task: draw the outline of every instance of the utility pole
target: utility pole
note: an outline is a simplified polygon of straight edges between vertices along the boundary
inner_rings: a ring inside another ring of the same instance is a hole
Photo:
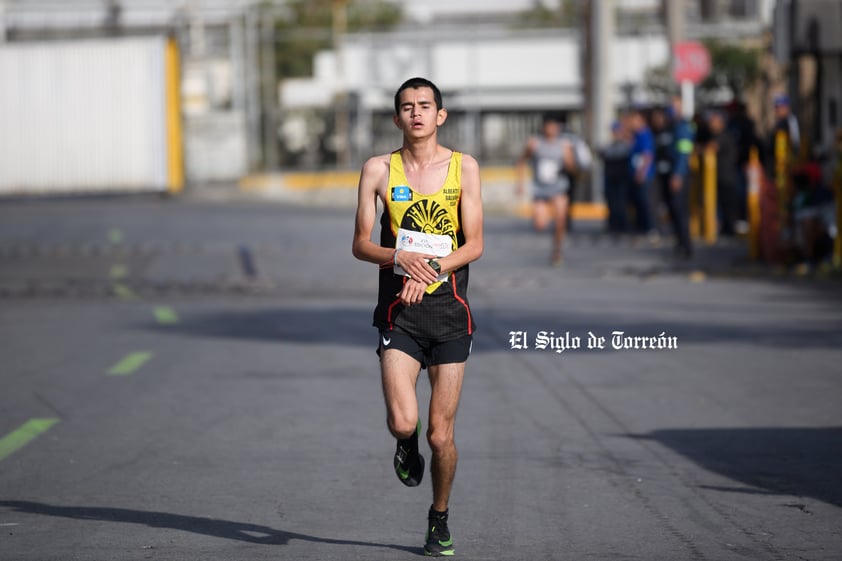
[[[206,55],[206,41],[205,28],[201,0],[190,0],[188,5],[189,15],[190,56],[195,59],[199,60],[203,60]],[[108,5],[120,5],[112,0]]]
[[[587,46],[589,54],[587,61],[589,65],[590,86],[586,96],[586,103],[590,102],[590,139],[594,152],[607,143],[610,126],[614,113],[614,98],[615,88],[612,63],[615,29],[615,9],[614,0],[592,0],[589,4],[589,19],[588,23],[589,39]],[[604,174],[601,161],[595,157],[591,174],[592,186],[592,201],[601,201],[604,197]]]
[[[276,63],[275,21],[274,15],[269,9],[262,14],[261,25],[261,56],[262,66],[261,71],[263,120],[264,166],[265,171],[275,171],[279,166],[278,133],[277,107],[278,103],[278,87]]]
[[[336,77],[338,86],[335,103],[335,132],[337,156],[337,167],[346,168],[350,165],[349,109],[343,50],[343,38],[347,31],[347,0],[332,0],[332,33],[333,47],[336,59]]]
[[[671,71],[675,69],[676,62],[675,55],[675,46],[685,40],[685,15],[686,11],[685,0],[663,0],[663,6],[666,22],[667,33],[670,49],[670,67]],[[688,118],[692,116],[695,111],[694,102],[694,95],[693,84],[685,80],[681,85],[682,104],[684,116]]]
[[[685,24],[684,20],[685,6],[685,0],[662,0],[665,14],[668,39],[671,47],[684,40],[685,34]]]
[[[6,0],[0,0],[0,45],[6,42],[7,31],[6,28]]]
[[[263,157],[262,142],[260,130],[261,98],[260,89],[259,54],[259,39],[258,35],[259,17],[259,5],[246,5],[245,10],[245,47],[244,66],[246,77],[246,99],[248,170],[253,171],[258,170],[264,160]]]

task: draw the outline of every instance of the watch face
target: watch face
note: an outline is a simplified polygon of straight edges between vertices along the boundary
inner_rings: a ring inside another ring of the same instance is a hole
[[[440,264],[434,259],[429,260],[429,265],[438,273],[440,272],[441,268]]]

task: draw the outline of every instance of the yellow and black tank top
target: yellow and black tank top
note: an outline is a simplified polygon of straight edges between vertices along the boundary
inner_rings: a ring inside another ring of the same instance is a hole
[[[374,325],[382,330],[400,329],[415,337],[444,341],[472,334],[475,328],[467,297],[469,266],[465,266],[449,273],[448,282],[440,282],[429,285],[420,305],[404,307],[397,296],[406,280],[405,276],[394,274],[392,267],[380,270],[378,304],[374,313]],[[399,150],[391,153],[389,179],[384,211],[381,220],[381,246],[396,247],[398,229],[450,236],[454,252],[465,241],[461,226],[461,170],[462,154],[454,151],[451,156],[447,175],[443,185],[437,192],[427,195],[418,193],[408,184]]]

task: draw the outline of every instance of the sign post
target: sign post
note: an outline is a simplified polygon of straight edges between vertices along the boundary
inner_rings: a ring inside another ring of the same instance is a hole
[[[675,44],[673,48],[673,79],[681,85],[682,101],[684,117],[691,118],[694,112],[694,86],[699,85],[711,72],[711,60],[710,55],[706,47],[697,41],[684,41]]]
[[[694,88],[708,76],[711,70],[711,62],[708,50],[700,43],[693,41],[681,41],[673,44],[672,51],[672,77],[681,87],[682,117],[691,120],[695,112],[694,101]],[[707,151],[698,155],[698,170],[695,175],[697,190],[691,190],[691,231],[703,230],[705,239],[709,245],[716,240],[716,155]],[[699,195],[702,203],[701,210],[697,205]]]

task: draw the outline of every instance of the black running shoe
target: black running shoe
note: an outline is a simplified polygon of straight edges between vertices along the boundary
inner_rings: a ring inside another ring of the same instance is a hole
[[[453,556],[455,552],[453,544],[453,540],[447,524],[448,516],[448,510],[442,513],[435,511],[431,506],[428,516],[428,529],[426,535],[426,542],[424,548],[425,555],[434,557],[445,556]]]
[[[418,446],[418,439],[421,429],[421,423],[419,419],[416,430],[416,432],[409,438],[397,441],[396,452],[394,458],[394,469],[400,481],[405,485],[411,487],[418,486],[421,482],[424,474],[425,462],[423,456],[419,453]]]

